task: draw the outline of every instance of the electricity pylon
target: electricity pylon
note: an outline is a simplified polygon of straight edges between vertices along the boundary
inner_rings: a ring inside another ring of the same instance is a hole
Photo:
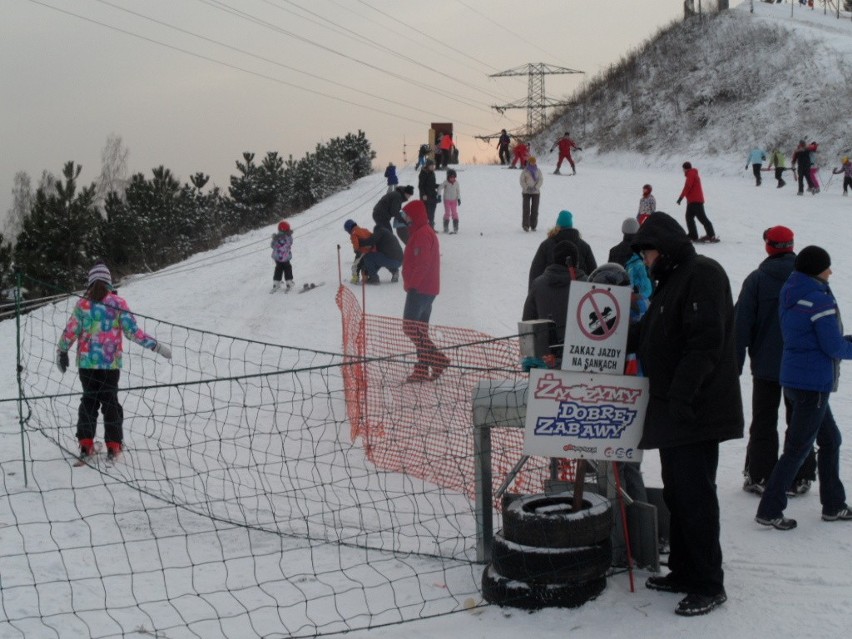
[[[520,67],[493,74],[488,77],[528,76],[528,97],[506,105],[491,106],[501,114],[507,109],[527,108],[527,134],[530,135],[543,129],[546,124],[546,109],[550,107],[567,106],[568,102],[549,99],[545,96],[545,75],[558,74],[575,74],[584,72],[568,68],[555,66],[544,63],[529,63]]]

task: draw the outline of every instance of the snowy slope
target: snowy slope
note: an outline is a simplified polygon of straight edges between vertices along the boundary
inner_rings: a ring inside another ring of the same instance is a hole
[[[524,298],[529,261],[561,208],[573,211],[575,223],[602,263],[610,247],[619,241],[621,220],[635,214],[642,183],[652,183],[659,207],[682,220],[683,208],[674,204],[682,184],[681,161],[689,159],[702,172],[708,212],[723,242],[697,249],[724,264],[736,295],[745,276],[765,257],[761,235],[765,228],[781,223],[795,229],[798,248],[817,243],[833,256],[832,286],[843,311],[852,308],[852,259],[849,255],[852,198],[841,197],[838,177],[818,196],[795,197],[793,184],[777,190],[769,173],[762,187],[755,188],[750,173],[742,170],[748,143],[744,141],[741,157],[708,160],[699,152],[672,157],[670,164],[633,155],[603,156],[587,153],[575,177],[552,177],[553,162],[544,158],[545,180],[538,233],[521,231],[518,172],[495,167],[459,166],[462,199],[460,235],[441,236],[442,290],[434,305],[432,323],[474,328],[493,335],[515,334]],[[799,529],[788,534],[764,529],[752,522],[757,500],[741,490],[745,439],[723,444],[718,477],[728,604],[705,618],[683,619],[671,614],[678,597],[646,591],[641,585],[646,573],[638,573],[637,593],[630,593],[626,574],[613,577],[601,598],[574,611],[547,610],[531,614],[491,607],[401,626],[350,633],[346,637],[479,637],[515,639],[521,632],[549,638],[579,631],[585,637],[821,637],[842,635],[852,622],[852,575],[848,568],[852,544],[850,524],[821,522],[817,492],[792,500],[786,514],[799,520]],[[273,265],[267,245],[272,226],[235,238],[225,246],[155,274],[138,276],[125,282],[121,291],[138,313],[203,329],[284,344],[333,351],[341,349],[340,321],[334,298],[338,274],[338,244],[346,273],[351,254],[342,222],[350,217],[369,227],[372,205],[384,191],[384,180],[378,175],[357,182],[352,188],[291,219],[295,238],[293,266],[297,283],[326,281],[326,286],[306,295],[268,295]],[[14,397],[14,322],[0,322],[0,398]],[[387,284],[367,290],[367,312],[399,317],[405,300],[401,284]],[[842,431],[852,424],[849,365],[844,362],[840,389],[831,404]],[[19,447],[15,406],[9,401],[0,403],[1,451]],[[796,29],[820,30],[823,43],[839,49],[850,33],[832,20],[825,29],[814,14],[813,25],[797,24]],[[660,486],[657,456],[651,452],[643,464],[647,485]],[[841,477],[852,487],[852,447],[841,449]],[[750,378],[741,379],[745,409],[750,411]],[[409,167],[401,172],[401,183],[416,183],[416,174]],[[838,166],[837,158],[825,154],[823,166]],[[755,3],[760,15],[777,8]],[[6,483],[21,481],[20,477],[5,477]]]

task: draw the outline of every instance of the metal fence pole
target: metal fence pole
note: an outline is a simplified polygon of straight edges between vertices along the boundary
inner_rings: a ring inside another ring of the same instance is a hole
[[[16,376],[18,388],[18,394],[17,403],[20,429],[22,454],[22,462],[25,487],[28,486],[28,480],[26,460],[25,432],[24,427],[25,422],[23,414],[22,354],[21,349],[21,309],[22,287],[22,273],[16,269],[15,307],[16,307],[15,317],[16,325]]]

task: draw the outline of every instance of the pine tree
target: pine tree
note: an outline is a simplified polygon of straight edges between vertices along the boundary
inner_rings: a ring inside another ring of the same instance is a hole
[[[103,221],[94,204],[95,186],[91,185],[78,190],[77,183],[82,167],[69,160],[64,166],[62,173],[63,179],[53,185],[55,193],[48,193],[44,187],[38,188],[32,211],[23,222],[23,227],[17,238],[14,254],[16,264],[28,275],[43,283],[35,288],[41,293],[52,291],[57,287],[66,290],[78,289],[85,283],[88,270],[94,262],[103,255],[102,232]]]

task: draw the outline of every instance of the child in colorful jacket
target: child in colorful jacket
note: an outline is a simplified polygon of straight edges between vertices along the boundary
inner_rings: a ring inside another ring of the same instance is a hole
[[[89,270],[86,292],[76,305],[59,340],[57,348],[57,367],[62,374],[69,366],[68,350],[77,342],[77,366],[83,390],[78,414],[77,433],[81,460],[93,454],[98,410],[102,411],[104,418],[104,438],[110,459],[120,455],[123,441],[123,410],[117,395],[120,372],[122,365],[123,335],[144,348],[152,350],[167,359],[171,359],[171,349],[140,329],[126,301],[113,292],[110,270],[100,261]]]
[[[367,229],[359,226],[354,220],[349,219],[344,222],[344,230],[349,234],[355,256],[352,266],[352,271],[351,282],[355,284],[359,283],[361,272],[366,277],[366,269],[362,264],[362,260],[365,255],[375,250],[375,246],[371,243],[367,243],[372,239],[373,233]]]
[[[843,180],[843,195],[847,197],[849,187],[852,187],[852,162],[849,157],[844,157],[842,160],[842,166],[832,171],[833,174],[838,174],[842,173],[844,175]]]
[[[273,285],[271,293],[276,292],[281,287],[282,274],[284,275],[286,286],[285,292],[289,292],[294,285],[293,274],[291,262],[293,240],[291,226],[285,221],[278,223],[278,232],[272,235],[270,246],[272,250],[272,258],[275,262],[275,266],[273,278]]]
[[[640,198],[639,207],[637,215],[637,220],[640,225],[646,220],[648,216],[656,211],[656,202],[655,198],[652,194],[652,187],[649,183],[642,186],[642,197]]]

